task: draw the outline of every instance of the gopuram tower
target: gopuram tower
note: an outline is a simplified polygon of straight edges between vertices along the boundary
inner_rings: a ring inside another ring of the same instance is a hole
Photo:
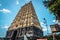
[[[11,24],[11,25],[8,29],[6,36],[7,39],[5,40],[24,40],[24,34],[26,36],[28,40],[36,40],[38,38],[43,36],[43,34],[41,26],[38,19],[35,11],[31,1],[20,8],[22,9],[20,10],[15,18]]]

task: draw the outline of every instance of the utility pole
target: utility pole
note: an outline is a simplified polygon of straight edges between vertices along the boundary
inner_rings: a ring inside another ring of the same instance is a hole
[[[53,37],[53,40],[55,40],[55,33],[52,33]]]

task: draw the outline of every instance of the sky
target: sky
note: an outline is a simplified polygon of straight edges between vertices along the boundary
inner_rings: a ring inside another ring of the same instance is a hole
[[[43,31],[44,36],[47,35],[47,30],[48,30],[49,35],[51,33],[50,25],[54,24],[55,22],[54,22],[55,21],[55,16],[49,11],[49,9],[45,7],[43,3],[43,0],[0,0],[0,37],[5,37],[8,29],[9,27],[18,13],[18,11],[20,10],[22,6],[25,5],[26,3],[29,3],[30,1],[32,1],[32,4],[33,4],[35,11],[40,23]],[[44,22],[43,18],[45,18],[47,22],[47,24],[48,26],[47,27],[45,26],[46,24]],[[48,28],[48,29],[47,29]]]

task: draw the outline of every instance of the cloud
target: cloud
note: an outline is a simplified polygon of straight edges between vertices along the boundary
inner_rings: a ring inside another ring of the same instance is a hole
[[[19,5],[19,1],[17,0],[16,3],[16,5]]]
[[[47,30],[46,26],[42,25],[42,29],[43,31],[47,31],[48,29]]]
[[[8,29],[9,26],[5,26],[7,25],[4,26],[0,28],[7,29]]]
[[[1,12],[6,13],[10,13],[11,11],[7,9],[3,9],[1,10],[0,11]]]
[[[42,22],[40,22],[42,27],[46,27],[44,23]]]
[[[0,4],[1,7],[3,5],[1,4]]]
[[[43,24],[45,23],[41,22],[40,21],[41,25],[45,25]]]
[[[41,30],[46,31],[47,31],[47,28],[44,28]]]
[[[44,31],[47,31],[47,29],[44,23],[42,22],[40,22],[42,27],[43,32]]]
[[[60,24],[59,20],[53,20],[53,22],[58,24],[59,26]]]
[[[53,22],[56,22],[56,20],[53,20]]]

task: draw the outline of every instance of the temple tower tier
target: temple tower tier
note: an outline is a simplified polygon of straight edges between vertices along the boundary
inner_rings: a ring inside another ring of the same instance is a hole
[[[6,37],[8,40],[24,40],[24,34],[28,39],[29,40],[36,40],[38,38],[42,37],[43,35],[42,29],[38,19],[35,11],[31,1],[30,2],[21,7],[21,8],[18,13],[17,15],[11,24],[11,25],[8,29]]]

